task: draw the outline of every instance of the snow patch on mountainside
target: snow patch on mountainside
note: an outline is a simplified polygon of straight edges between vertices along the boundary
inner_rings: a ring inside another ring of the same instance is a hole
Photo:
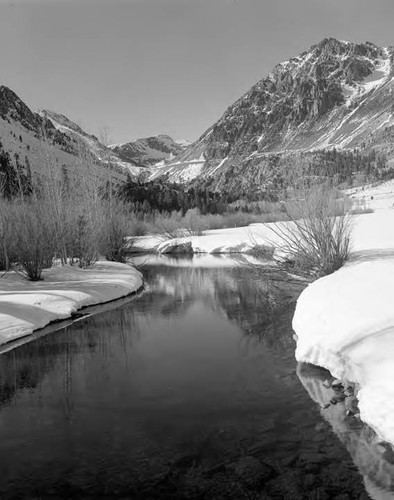
[[[344,104],[348,107],[352,105],[358,99],[378,87],[386,83],[389,79],[391,70],[390,55],[388,48],[384,46],[383,51],[383,57],[379,58],[375,63],[375,71],[361,82],[356,83],[352,85],[349,85],[343,82],[343,91],[346,100]]]
[[[221,168],[226,161],[227,161],[228,157],[226,157],[222,160],[221,160],[219,164],[211,170],[209,171],[209,175],[211,175],[213,174]]]
[[[185,160],[179,160],[171,163],[163,162],[156,164],[156,170],[153,171],[149,179],[154,180],[163,175],[168,175],[172,182],[181,182],[181,183],[190,181],[198,177],[201,173],[205,165],[205,158],[203,153],[201,153],[198,158]]]
[[[184,139],[178,139],[174,141],[181,146],[187,148],[185,147],[189,147],[192,143],[191,141]]]

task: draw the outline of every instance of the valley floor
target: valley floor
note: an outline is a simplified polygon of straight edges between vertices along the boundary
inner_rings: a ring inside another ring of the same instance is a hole
[[[138,271],[129,265],[103,261],[99,261],[90,269],[81,269],[69,266],[54,267],[43,271],[43,280],[38,282],[30,282],[14,272],[7,273],[0,278],[0,345],[30,334],[54,321],[69,318],[80,309],[84,307],[103,303],[123,297],[137,291],[142,285],[142,276]]]

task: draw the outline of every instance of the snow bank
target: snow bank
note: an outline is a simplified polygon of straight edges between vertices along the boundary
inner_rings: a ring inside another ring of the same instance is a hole
[[[192,256],[187,255],[175,256],[168,254],[149,254],[137,255],[131,259],[132,264],[139,268],[147,265],[152,266],[162,266],[167,267],[204,269],[209,268],[215,269],[222,268],[230,268],[244,266],[245,264],[259,266],[269,265],[269,263],[256,258],[251,255],[245,254],[241,255],[235,254],[218,254],[198,253]]]
[[[123,297],[138,290],[142,285],[142,275],[130,265],[101,261],[89,269],[80,269],[69,266],[46,269],[43,273],[43,281],[37,282],[30,282],[13,272],[7,274],[0,279],[0,344],[25,336],[55,320],[64,319],[69,317],[82,307],[106,302]]]
[[[293,328],[298,336],[296,352],[296,360],[318,365],[327,368],[336,377],[344,380],[356,382],[359,387],[358,397],[361,418],[371,426],[385,440],[394,443],[394,290],[393,282],[394,272],[394,210],[388,208],[371,214],[360,215],[355,218],[353,234],[353,252],[350,260],[345,266],[335,273],[320,279],[309,285],[299,297],[293,321]]]
[[[180,245],[191,242],[193,253],[208,253],[212,254],[227,253],[244,253],[249,251],[257,245],[275,246],[280,246],[281,242],[280,238],[269,228],[270,224],[252,224],[245,227],[230,228],[213,230],[206,231],[204,235],[200,236],[190,236],[163,241],[163,239],[156,235],[141,237],[135,240],[131,251],[154,251],[160,253],[166,253],[169,246],[173,246],[175,242]]]

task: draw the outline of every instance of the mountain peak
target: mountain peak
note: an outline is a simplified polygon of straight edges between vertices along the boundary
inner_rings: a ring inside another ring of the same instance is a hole
[[[133,161],[140,165],[149,166],[154,165],[168,159],[172,158],[180,153],[185,149],[186,145],[173,140],[169,135],[165,134],[158,134],[160,135],[137,139],[137,140],[111,146],[111,149],[121,158],[126,161]]]
[[[37,115],[31,111],[25,103],[18,97],[16,93],[6,86],[2,85],[0,87],[0,116],[7,121],[11,120],[19,122],[27,129],[36,131],[41,125],[41,121]]]
[[[19,99],[17,95],[16,95],[14,91],[13,91],[8,87],[4,85],[0,85],[0,95],[8,95],[12,96],[17,99]]]
[[[64,115],[50,110],[45,109],[41,109],[37,111],[39,115],[50,120],[56,128],[60,129],[64,128],[78,133],[85,136],[90,136],[84,131],[83,131],[81,127]]]
[[[333,47],[340,45],[346,45],[350,42],[339,40],[333,37],[325,37],[319,42],[313,46],[311,47],[324,47],[328,46]]]

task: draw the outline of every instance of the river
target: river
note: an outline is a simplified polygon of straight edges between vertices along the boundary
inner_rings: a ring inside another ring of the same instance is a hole
[[[393,472],[390,458],[382,449],[376,457],[361,424],[347,423],[341,404],[324,411],[319,398],[326,372],[297,366],[290,322],[301,285],[279,279],[269,281],[259,269],[241,266],[228,259],[207,260],[141,257],[134,262],[142,267],[146,284],[145,291],[137,297],[120,302],[111,310],[87,317],[64,328],[1,354],[0,373],[0,498],[238,499],[306,499],[391,498]]]

